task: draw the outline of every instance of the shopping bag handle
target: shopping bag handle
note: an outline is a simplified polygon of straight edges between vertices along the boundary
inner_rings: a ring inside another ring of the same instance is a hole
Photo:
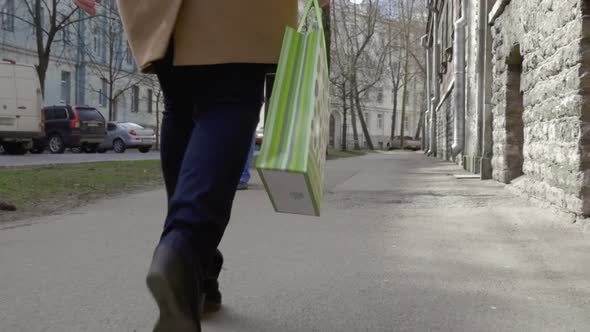
[[[304,13],[300,21],[298,32],[302,32],[303,28],[304,27],[310,13],[312,5],[314,8],[315,6],[315,11],[317,18],[317,23],[319,27],[319,29],[323,31],[322,12],[318,0],[308,0],[308,2],[305,8]]]

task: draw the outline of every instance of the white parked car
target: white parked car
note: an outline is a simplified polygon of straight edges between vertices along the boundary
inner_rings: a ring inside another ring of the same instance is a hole
[[[100,153],[104,153],[108,150],[113,150],[117,153],[122,153],[129,148],[137,148],[140,152],[145,153],[149,152],[155,143],[156,139],[155,133],[153,129],[143,127],[137,124],[128,122],[124,123],[108,122],[107,125],[107,136],[104,142],[99,147],[97,151]]]
[[[33,152],[41,152],[33,149],[33,140],[43,138],[45,134],[43,126],[42,115],[42,111],[43,100],[39,80],[34,66],[28,65],[18,64],[8,61],[0,62],[0,145],[2,145],[5,152],[9,154],[25,154],[29,149]]]
[[[404,136],[404,149],[406,150],[410,150],[417,151],[421,149],[421,140],[410,136]],[[396,149],[400,149],[401,142],[400,137],[401,136],[395,136],[391,144],[389,142],[387,145],[388,150]]]

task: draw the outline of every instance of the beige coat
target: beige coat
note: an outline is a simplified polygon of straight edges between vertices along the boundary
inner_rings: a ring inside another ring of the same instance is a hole
[[[229,63],[277,63],[286,26],[296,27],[298,0],[117,0],[130,45],[139,67],[144,72],[151,72],[153,62],[164,57],[170,38],[174,35],[174,65],[199,65]]]

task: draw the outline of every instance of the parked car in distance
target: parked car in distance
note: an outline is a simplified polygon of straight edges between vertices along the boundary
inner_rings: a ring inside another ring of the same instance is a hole
[[[420,140],[410,136],[404,136],[404,149],[406,150],[410,150],[417,151],[421,149],[421,142]],[[401,147],[400,136],[395,136],[391,143],[388,143],[388,148],[389,150],[398,149]]]
[[[95,152],[106,137],[106,121],[100,112],[95,108],[87,106],[80,106],[60,105],[58,106],[50,106],[43,109],[43,116],[46,135],[44,140],[36,142],[35,146],[43,149],[48,146],[50,153],[63,153],[66,148],[80,148],[84,151],[89,152]]]
[[[0,145],[5,153],[20,155],[24,154],[29,150],[32,152],[41,152],[33,149],[33,140],[43,138],[45,134],[43,127],[41,108],[42,110],[43,100],[39,80],[34,66],[18,64],[12,61],[0,61]]]
[[[264,133],[262,130],[258,130],[256,133],[255,142],[255,148],[256,150],[260,150],[261,146],[262,146]]]
[[[137,124],[128,122],[125,123],[109,122],[107,124],[107,137],[99,147],[98,152],[103,153],[109,150],[113,150],[117,153],[122,153],[129,148],[137,148],[140,152],[145,153],[150,151],[156,140],[154,129],[145,128]]]

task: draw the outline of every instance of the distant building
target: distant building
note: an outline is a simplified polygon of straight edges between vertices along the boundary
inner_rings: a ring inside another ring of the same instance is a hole
[[[379,78],[376,84],[362,93],[361,106],[369,134],[375,149],[388,149],[391,144],[392,125],[394,124],[394,92],[389,63],[385,64],[380,72],[376,72],[377,64],[372,62],[369,69],[359,70],[360,80],[371,81],[374,74]],[[395,136],[399,136],[403,125],[404,136],[422,137],[422,117],[428,103],[425,93],[425,77],[416,61],[424,62],[423,51],[420,45],[420,37],[422,33],[416,26],[414,39],[417,57],[409,60],[409,75],[405,118],[402,121],[403,81],[402,76],[402,86],[397,92],[397,104],[395,116]],[[332,113],[330,121],[330,148],[337,149],[342,149],[344,126],[344,115],[342,93],[337,86],[333,86],[331,99],[332,105]],[[375,28],[375,33],[368,47],[367,53],[373,56],[382,52],[391,37],[387,32],[389,27],[398,23],[380,13]],[[335,29],[339,29],[342,35],[343,24],[352,25],[351,19],[343,20],[341,16],[336,14],[337,22],[332,22],[332,77],[339,70],[335,53],[342,51],[343,45],[338,45],[335,41]],[[345,102],[347,107],[346,116],[346,146],[348,150],[354,148],[352,117],[350,110],[350,99]],[[367,148],[366,140],[361,127],[360,121],[357,116],[357,126],[360,148]],[[350,3],[346,4],[348,10],[352,10],[353,6],[357,6],[359,17],[363,18],[366,5]],[[403,59],[396,51],[395,60],[402,68],[401,74],[403,77]],[[341,2],[332,2],[331,6],[340,6]],[[335,11],[340,14],[340,7]]]
[[[467,170],[481,175],[482,179],[492,179],[509,184],[512,190],[578,214],[590,215],[590,153],[588,99],[590,95],[588,18],[590,7],[587,0],[544,1],[540,0],[429,0],[430,11],[427,29],[428,71],[428,92],[431,99],[427,118],[428,151],[432,156],[457,162]]]
[[[69,20],[74,21],[84,19],[61,30],[55,37],[52,48],[51,57],[46,76],[44,101],[46,105],[66,104],[94,106],[108,119],[108,97],[109,83],[104,78],[109,70],[115,68],[120,78],[112,80],[115,90],[125,90],[116,100],[113,109],[113,120],[134,122],[150,127],[156,127],[156,97],[160,89],[151,76],[139,74],[121,28],[119,17],[111,18],[113,22],[109,23],[106,16],[87,18],[78,10]],[[25,2],[17,0],[0,0],[0,60],[5,59],[27,64],[38,65],[37,48],[34,28],[29,22],[33,21],[25,6]],[[59,20],[72,11],[70,0],[59,6],[56,14]],[[109,0],[99,7],[103,12],[116,13],[114,0]],[[43,7],[43,23],[47,26],[50,13]],[[115,26],[117,35],[109,34],[107,28]],[[113,66],[108,66],[112,58]]]

